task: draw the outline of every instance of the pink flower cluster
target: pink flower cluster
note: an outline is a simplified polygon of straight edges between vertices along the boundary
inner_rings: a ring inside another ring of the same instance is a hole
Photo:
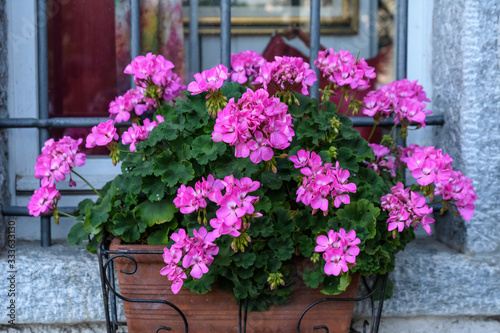
[[[351,267],[355,266],[356,257],[360,251],[357,245],[361,242],[359,238],[356,237],[356,233],[353,229],[347,233],[343,228],[340,228],[339,232],[335,232],[331,229],[328,233],[328,237],[324,235],[319,235],[316,240],[318,245],[314,248],[316,252],[324,252],[323,257],[326,262],[324,268],[325,274],[338,276],[341,271],[345,273]]]
[[[42,150],[42,154],[37,157],[35,168],[35,177],[41,180],[41,189],[36,189],[27,206],[30,215],[38,216],[42,213],[47,213],[55,207],[55,200],[60,198],[60,194],[55,187],[55,183],[66,179],[66,175],[70,175],[70,186],[76,186],[76,184],[71,178],[71,168],[84,165],[85,161],[86,155],[78,152],[78,146],[82,143],[83,139],[75,140],[67,136],[57,141],[50,139],[46,141]]]
[[[118,140],[119,137],[114,126],[115,122],[112,120],[108,120],[97,125],[92,128],[91,133],[87,136],[86,141],[86,148],[92,148],[96,146],[105,146],[114,140]]]
[[[309,95],[308,86],[311,86],[317,80],[315,72],[310,68],[309,64],[305,63],[303,59],[299,57],[276,56],[275,61],[266,63],[262,65],[256,78],[253,84],[262,84],[265,89],[269,86],[279,91],[290,92],[302,85],[301,93],[305,95]]]
[[[389,148],[385,147],[385,146],[373,143],[370,143],[369,146],[373,149],[375,156],[375,160],[371,162],[365,162],[368,168],[375,170],[379,175],[381,171],[386,171],[390,172],[391,176],[394,177],[396,176],[396,172],[397,166],[393,157],[388,155],[390,152]]]
[[[370,87],[370,79],[376,78],[375,68],[368,65],[364,59],[356,59],[349,51],[341,50],[337,53],[332,47],[324,51],[319,51],[318,58],[314,63],[320,70],[323,76],[327,78],[338,87],[349,86],[351,89],[360,91],[365,90]]]
[[[163,257],[166,266],[161,269],[160,274],[165,276],[166,275],[169,281],[172,281],[171,289],[174,294],[178,293],[182,286],[184,281],[187,277],[186,271],[194,278],[198,279],[208,272],[208,268],[212,263],[219,250],[218,246],[213,242],[216,238],[213,232],[208,232],[203,226],[197,231],[193,229],[193,237],[189,237],[184,229],[179,229],[178,233],[173,233],[170,237],[175,243],[169,248],[165,247]]]
[[[300,201],[306,205],[310,205],[314,209],[313,214],[317,209],[321,209],[326,217],[329,206],[329,199],[333,199],[333,204],[336,208],[340,207],[341,203],[350,204],[350,198],[348,193],[356,193],[356,184],[347,182],[350,175],[349,171],[341,169],[337,161],[335,166],[330,163],[323,164],[320,156],[313,152],[303,150],[299,150],[297,154],[289,157],[294,164],[295,168],[299,168],[304,177],[301,185],[296,192],[297,196],[296,202]]]
[[[475,202],[478,198],[472,186],[472,180],[463,175],[460,171],[454,171],[451,165],[453,159],[447,154],[443,154],[442,150],[431,146],[429,147],[412,145],[404,151],[401,160],[406,163],[412,175],[420,185],[425,186],[434,183],[434,195],[441,195],[443,200],[447,201],[453,200],[459,212],[466,221],[470,220],[474,214]]]
[[[220,64],[215,67],[210,69],[194,75],[195,80],[189,83],[187,88],[194,96],[203,92],[214,92],[218,89],[221,88],[225,80],[229,78],[228,68],[221,64]]]
[[[144,125],[140,126],[135,123],[133,123],[131,127],[129,127],[127,131],[122,134],[122,144],[131,146],[129,148],[131,152],[136,150],[136,144],[140,141],[146,140],[153,129],[159,125],[157,124],[164,122],[164,118],[158,114],[156,117],[157,121],[150,121],[147,117],[144,121]]]
[[[70,174],[72,168],[76,166],[81,166],[85,164],[86,154],[78,152],[78,146],[82,143],[83,139],[81,138],[76,140],[64,135],[64,137],[57,141],[50,139],[46,141],[42,150],[42,154],[37,157],[35,168],[35,176],[37,179],[41,179],[41,186],[50,186],[56,184],[54,183],[66,179],[66,175]]]
[[[146,56],[138,56],[125,68],[124,73],[134,75],[134,81],[138,86],[134,89],[130,89],[122,96],[117,97],[109,105],[109,112],[111,117],[115,117],[116,122],[123,122],[129,120],[132,112],[139,116],[153,107],[157,107],[155,98],[160,98],[169,101],[179,96],[186,86],[182,84],[179,76],[172,71],[174,64],[167,60],[161,55],[156,56],[149,52]]]
[[[417,84],[417,81],[411,81],[405,79],[382,86],[379,90],[370,91],[363,100],[364,106],[363,114],[372,116],[379,120],[387,118],[394,112],[396,123],[401,123],[406,126],[411,123],[415,122],[425,126],[425,122],[426,116],[433,113],[429,110],[425,110],[425,103],[430,101],[426,96],[422,86]]]
[[[185,87],[181,82],[180,77],[171,70],[175,67],[173,63],[167,60],[161,55],[156,55],[149,53],[145,56],[138,56],[125,68],[124,73],[134,75],[134,82],[137,84],[139,92],[143,93],[149,86],[156,85],[161,96],[164,100],[168,101],[179,96]]]
[[[425,197],[421,197],[417,192],[411,192],[409,187],[405,189],[403,184],[400,181],[397,185],[391,188],[391,193],[386,195],[381,198],[382,203],[381,206],[384,211],[389,211],[388,228],[388,232],[397,229],[400,233],[407,227],[413,226],[416,230],[418,222],[430,236],[431,230],[429,224],[434,223],[434,219],[426,216],[432,213],[432,209],[426,203]]]
[[[232,176],[227,176],[222,180],[217,180],[210,174],[205,181],[204,178],[196,183],[194,188],[181,185],[177,192],[177,196],[174,200],[174,204],[180,209],[181,213],[186,214],[203,209],[207,206],[206,198],[217,204],[219,208],[216,212],[216,218],[210,219],[210,224],[214,229],[214,235],[218,236],[228,234],[234,237],[238,237],[241,233],[249,227],[249,223],[244,224],[243,219],[245,216],[256,217],[263,216],[259,213],[255,213],[254,203],[258,201],[259,197],[247,195],[260,187],[260,183],[247,177],[236,179]]]
[[[155,105],[154,99],[144,97],[144,93],[136,89],[130,89],[122,96],[116,97],[114,101],[110,102],[109,107],[109,111],[110,115],[115,117],[116,122],[124,122],[129,120],[132,112],[139,116]]]
[[[254,51],[247,50],[236,54],[231,54],[231,68],[232,66],[231,81],[236,82],[243,84],[248,81],[251,81],[251,77],[255,78],[259,72],[260,68],[267,62],[261,55]]]
[[[48,213],[50,210],[55,208],[55,200],[60,198],[60,194],[54,185],[47,185],[35,190],[33,195],[30,200],[27,206],[29,214],[36,217],[43,213]]]
[[[222,111],[218,114],[212,135],[212,140],[216,142],[225,142],[235,147],[235,157],[248,157],[250,154],[250,160],[254,163],[271,160],[274,155],[274,149],[284,149],[288,147],[295,134],[292,128],[293,127],[291,115],[287,113],[288,107],[277,98],[270,96],[266,90],[260,89],[254,92],[249,88],[238,101],[234,103],[234,98],[230,99],[228,103]]]

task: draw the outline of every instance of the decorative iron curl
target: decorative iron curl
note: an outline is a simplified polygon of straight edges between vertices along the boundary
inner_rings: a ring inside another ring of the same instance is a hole
[[[114,260],[118,258],[125,258],[131,261],[134,266],[131,271],[120,270],[121,273],[129,275],[136,273],[138,266],[137,261],[131,255],[122,253],[114,253],[117,251],[107,251],[104,246],[104,237],[103,235],[98,247],[98,252],[100,267],[104,301],[105,305],[106,321],[110,325],[110,321],[108,307],[108,300],[107,293],[110,291],[117,297],[124,301],[134,303],[151,303],[164,304],[175,310],[181,317],[184,323],[185,331],[187,333],[188,331],[188,323],[186,317],[180,309],[172,303],[165,300],[137,299],[133,299],[125,297],[115,290],[115,289],[111,284],[106,273],[109,269],[113,269],[109,265],[114,264]],[[171,331],[171,328],[164,326],[159,326],[155,332],[157,333],[162,330]],[[130,251],[129,253],[139,254],[142,251]],[[108,324],[108,333],[111,333],[110,328]],[[106,257],[107,261],[103,262],[103,257]],[[110,257],[108,253],[113,253],[114,255]],[[143,251],[147,254],[153,254]],[[117,327],[113,327],[114,331]]]
[[[299,318],[297,325],[297,332],[300,333],[301,332],[300,328],[301,322],[306,313],[315,306],[321,303],[326,302],[358,302],[370,298],[370,302],[372,311],[372,324],[371,333],[377,333],[379,328],[380,320],[386,289],[388,277],[388,274],[385,274],[380,281],[371,291],[366,282],[365,276],[363,278],[363,282],[369,293],[365,295],[360,297],[350,298],[323,298],[318,300],[314,302],[310,305],[304,310]],[[373,295],[377,292],[381,287],[381,294],[378,307],[377,314],[373,311],[374,305]],[[363,332],[366,333],[366,327],[370,325],[365,321],[363,324]],[[324,325],[319,326],[315,326],[319,329],[326,329],[328,333],[328,328]]]

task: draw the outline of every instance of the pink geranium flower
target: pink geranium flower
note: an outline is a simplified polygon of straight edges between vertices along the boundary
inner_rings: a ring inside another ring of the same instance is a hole
[[[43,186],[35,191],[29,202],[27,206],[29,214],[36,217],[42,214],[48,213],[49,211],[55,207],[55,200],[60,198],[59,191],[53,186]]]
[[[112,141],[118,139],[118,135],[114,126],[114,120],[109,120],[98,125],[93,127],[91,133],[87,136],[86,141],[86,148],[92,148],[96,146],[105,146]]]
[[[187,90],[191,92],[194,95],[199,94],[203,92],[212,92],[222,87],[224,82],[229,76],[228,69],[224,65],[220,64],[213,68],[194,75],[195,81],[188,84]]]

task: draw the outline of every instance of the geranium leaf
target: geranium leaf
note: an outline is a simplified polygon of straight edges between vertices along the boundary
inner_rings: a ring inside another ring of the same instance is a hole
[[[68,245],[81,245],[83,240],[84,241],[88,240],[89,234],[84,230],[82,221],[73,225],[73,226],[68,234]]]
[[[178,184],[185,184],[194,178],[194,170],[191,163],[188,161],[182,161],[177,163],[171,163],[166,166],[166,170],[163,174],[161,179],[169,186],[173,187],[177,187]]]
[[[110,230],[112,234],[119,236],[123,239],[122,240],[128,243],[132,243],[136,241],[140,238],[141,233],[144,232],[146,228],[146,224],[142,222],[142,220],[135,217],[131,211],[126,211],[128,212],[115,214],[113,217],[113,225],[110,226]]]
[[[148,200],[146,200],[134,208],[133,212],[143,220],[148,226],[152,226],[155,224],[161,224],[172,220],[177,209],[171,200],[165,200],[152,202]]]
[[[207,164],[210,161],[216,161],[217,157],[221,155],[225,152],[226,148],[226,144],[221,142],[214,142],[209,135],[201,135],[194,140],[192,144],[192,150],[193,158],[196,158],[197,162],[203,165]]]
[[[365,241],[374,237],[376,233],[376,226],[377,218],[380,213],[380,209],[376,207],[369,201],[365,199],[362,199],[357,202],[352,202],[337,211],[337,216],[346,231],[355,230],[357,238],[358,236],[363,244]]]
[[[351,149],[344,147],[340,147],[337,151],[337,159],[339,163],[340,167],[342,167],[342,168],[353,172],[357,172],[359,169],[359,165],[358,165],[356,156],[354,154]]]
[[[275,252],[276,257],[282,261],[289,260],[292,256],[294,252],[293,242],[291,238],[287,237],[288,238],[281,237],[279,238],[272,238],[269,242],[268,244],[270,248],[274,250]]]
[[[160,176],[167,172],[169,165],[170,164],[175,162],[172,158],[172,152],[170,151],[165,151],[161,153],[155,158],[155,160],[153,166],[153,172],[155,176]]]
[[[318,288],[320,283],[322,283],[324,279],[324,275],[320,272],[314,271],[308,269],[304,271],[303,276],[304,283],[308,286],[314,289]]]
[[[199,294],[205,294],[212,290],[212,289],[211,285],[215,282],[215,277],[209,272],[205,274],[200,278],[198,279],[193,279],[193,278],[186,280],[185,285],[185,287],[189,288],[192,291]]]
[[[305,235],[301,235],[299,238],[298,242],[299,246],[299,249],[304,257],[310,257],[312,254],[314,250],[315,246],[315,244],[312,238]]]
[[[169,236],[171,231],[176,229],[178,225],[177,221],[175,219],[168,223],[164,223],[160,225],[160,229],[153,232],[149,235],[147,239],[147,243],[151,245],[166,245],[169,241]]]
[[[249,252],[244,253],[242,252],[234,253],[233,260],[237,267],[247,268],[251,267],[254,263],[256,258],[256,254]]]

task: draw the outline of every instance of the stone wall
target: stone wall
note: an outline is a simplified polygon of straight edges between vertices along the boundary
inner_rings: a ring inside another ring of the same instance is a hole
[[[0,0],[0,118],[4,118],[8,117],[7,102],[7,78],[8,70],[7,63],[7,20],[5,10],[5,0]],[[7,165],[7,136],[4,130],[0,130],[0,249],[4,248],[5,240],[5,221],[1,213],[1,206],[10,203],[10,197],[8,189]]]
[[[500,2],[493,0],[435,0],[433,23],[433,64],[434,108],[445,115],[445,125],[438,133],[443,149],[454,158],[454,167],[459,169],[474,181],[473,185],[479,198],[477,202],[475,215],[469,223],[464,223],[450,214],[438,224],[438,236],[440,240],[459,251],[473,253],[497,253],[500,249],[500,204],[498,203],[500,183],[500,81],[499,57],[498,49]]]

